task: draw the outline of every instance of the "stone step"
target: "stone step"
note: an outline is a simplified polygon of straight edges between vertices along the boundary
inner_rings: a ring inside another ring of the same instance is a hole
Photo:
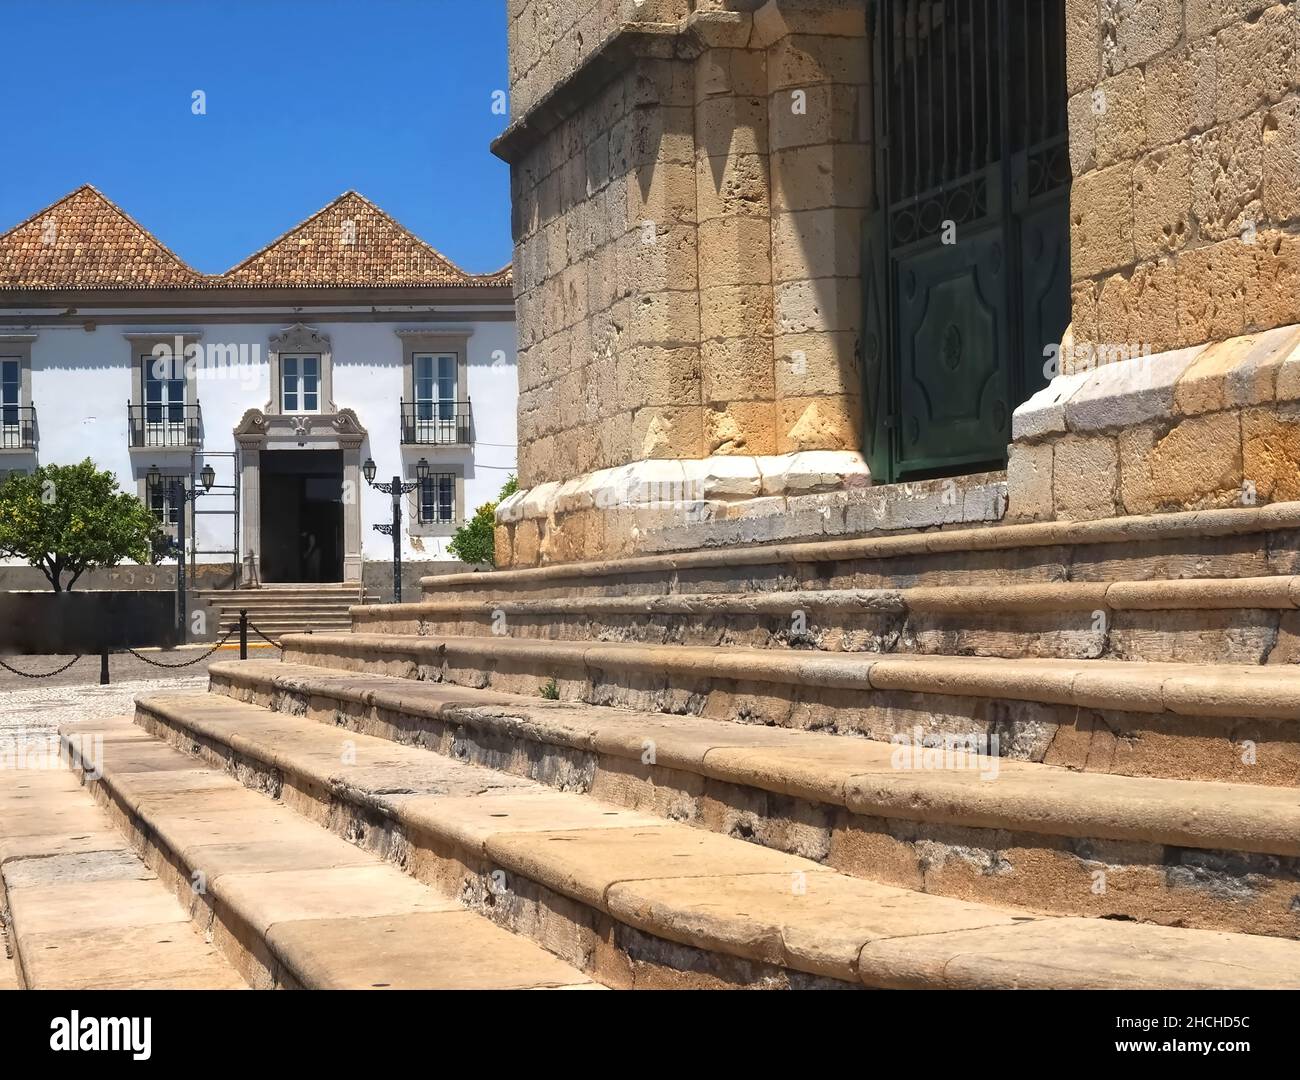
[[[797,589],[748,593],[683,593],[507,598],[478,601],[457,597],[410,604],[353,607],[353,627],[367,633],[508,637],[560,641],[602,641],[813,650],[831,652],[903,653],[1251,664],[1300,661],[1300,576],[1280,575],[1245,579],[1208,578],[1110,582],[1065,581],[1026,585],[921,587],[890,589]]]
[[[607,985],[801,986],[858,983],[879,987],[1300,987],[1300,941],[1100,919],[1056,918],[908,891],[837,873],[812,861],[683,825],[662,822],[580,795],[563,793],[446,757],[219,697],[150,695],[139,703],[138,718],[147,728],[298,808],[446,890],[516,932],[530,934]]]
[[[319,612],[348,614],[355,604],[348,601],[285,601],[242,605],[229,605],[213,604],[215,608],[224,614],[233,614],[237,616],[240,610],[247,610],[250,615],[266,613],[300,612],[313,613]]]
[[[69,748],[95,746],[99,776],[87,773],[89,787],[160,879],[152,883],[205,932],[249,985],[258,988],[597,989],[591,980],[531,942],[511,934],[386,863],[226,775],[204,767],[124,719],[73,722],[60,729]],[[208,695],[191,695],[191,702],[207,702]]]
[[[956,529],[768,546],[744,546],[596,562],[560,564],[527,569],[445,575],[421,579],[425,599],[509,599],[637,594],[770,592],[788,589],[886,589],[922,586],[1038,584],[1059,581],[1138,581],[1184,578],[1249,578],[1300,573],[1300,502],[1281,502],[1259,507],[1160,514],[1081,522],[1055,522]]]
[[[329,593],[261,593],[257,591],[242,593],[226,590],[219,593],[200,593],[199,597],[207,602],[230,611],[237,611],[244,606],[251,611],[255,608],[292,606],[313,607],[341,607],[345,604],[359,604],[363,598],[358,591],[344,591],[340,589]]]
[[[459,637],[321,633],[283,638],[286,661],[349,671],[444,682],[562,700],[871,738],[887,742],[921,728],[927,733],[999,737],[1001,755],[1098,772],[1292,786],[1300,783],[1300,667],[1159,663],[1031,658],[1010,659],[764,650],[750,648],[535,641],[498,637]]]
[[[28,989],[96,990],[109,989],[247,989],[247,985],[221,953],[196,930],[186,909],[131,848],[70,769],[0,768],[0,907],[5,913],[6,934],[14,962],[11,968],[16,986]]]
[[[252,704],[438,753],[810,858],[839,871],[931,893],[1066,914],[1085,914],[1290,937],[1300,936],[1300,914],[1294,908],[1300,862],[1300,792],[1287,788],[1109,776],[1011,760],[952,759],[933,768],[878,742],[677,716],[547,702],[502,693],[263,661],[214,663],[210,671],[213,691]]]
[[[255,627],[265,632],[275,629],[285,630],[289,632],[304,632],[304,628],[309,629],[321,628],[349,631],[352,625],[348,615],[300,614],[302,615],[275,615],[264,618],[255,618],[250,615],[250,630]],[[239,616],[234,616],[222,616],[221,621],[222,630],[239,627]]]
[[[356,596],[341,595],[341,590],[335,590],[339,594],[330,599],[296,598],[290,595],[275,595],[266,599],[259,598],[245,602],[213,601],[217,611],[220,634],[238,629],[241,608],[247,611],[250,623],[264,634],[275,636],[287,633],[300,633],[319,630],[345,631],[351,628],[350,609],[356,605]],[[249,594],[236,594],[241,597]]]

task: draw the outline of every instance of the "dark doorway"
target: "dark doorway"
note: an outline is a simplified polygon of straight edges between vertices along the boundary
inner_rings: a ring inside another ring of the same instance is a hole
[[[343,467],[341,451],[264,451],[261,456],[261,567],[263,580],[272,583],[297,582],[338,582],[343,580]]]
[[[1064,0],[879,0],[870,6],[875,53],[876,203],[867,225],[864,274],[865,317],[862,346],[868,429],[867,455],[874,476],[888,481],[1004,467],[1013,409],[1045,383],[1045,349],[1058,343],[1070,319],[1069,212],[1070,165],[1066,113]]]

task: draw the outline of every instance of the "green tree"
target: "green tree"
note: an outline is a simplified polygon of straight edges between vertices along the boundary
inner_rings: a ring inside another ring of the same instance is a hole
[[[151,560],[151,542],[158,528],[152,513],[135,495],[122,492],[113,473],[97,470],[89,458],[76,465],[43,465],[30,474],[13,474],[0,488],[0,550],[6,555],[22,558],[43,572],[55,592],[69,590],[86,570],[114,566],[128,559],[144,564]]]
[[[477,509],[473,517],[456,531],[448,545],[448,549],[451,554],[465,563],[495,565],[494,516],[497,504],[518,490],[517,476],[511,474],[502,488],[496,501],[485,503]]]

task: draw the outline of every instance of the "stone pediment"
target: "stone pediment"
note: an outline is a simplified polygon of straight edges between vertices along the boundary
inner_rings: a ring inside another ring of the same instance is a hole
[[[337,449],[358,448],[368,434],[351,408],[345,408],[332,413],[270,415],[259,409],[248,409],[234,429],[234,437],[241,447],[265,449],[287,448],[293,446],[316,449]]]
[[[298,352],[309,353],[322,353],[331,351],[331,341],[329,335],[299,322],[271,336],[269,340],[271,349],[277,352],[294,353]]]

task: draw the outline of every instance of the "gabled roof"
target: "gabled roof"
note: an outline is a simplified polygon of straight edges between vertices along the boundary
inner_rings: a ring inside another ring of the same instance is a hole
[[[466,273],[355,191],[350,190],[261,250],[222,275],[227,283],[239,285],[318,286],[325,285],[464,285],[482,283],[479,277]]]
[[[207,288],[437,287],[441,286],[500,287],[512,284],[511,266],[490,274],[476,275],[465,272],[358,193],[349,191],[222,275],[208,275],[192,269],[91,185],[84,186],[0,236],[0,290]]]
[[[91,185],[84,185],[0,236],[0,288],[146,288],[202,285],[205,276],[190,267]]]

